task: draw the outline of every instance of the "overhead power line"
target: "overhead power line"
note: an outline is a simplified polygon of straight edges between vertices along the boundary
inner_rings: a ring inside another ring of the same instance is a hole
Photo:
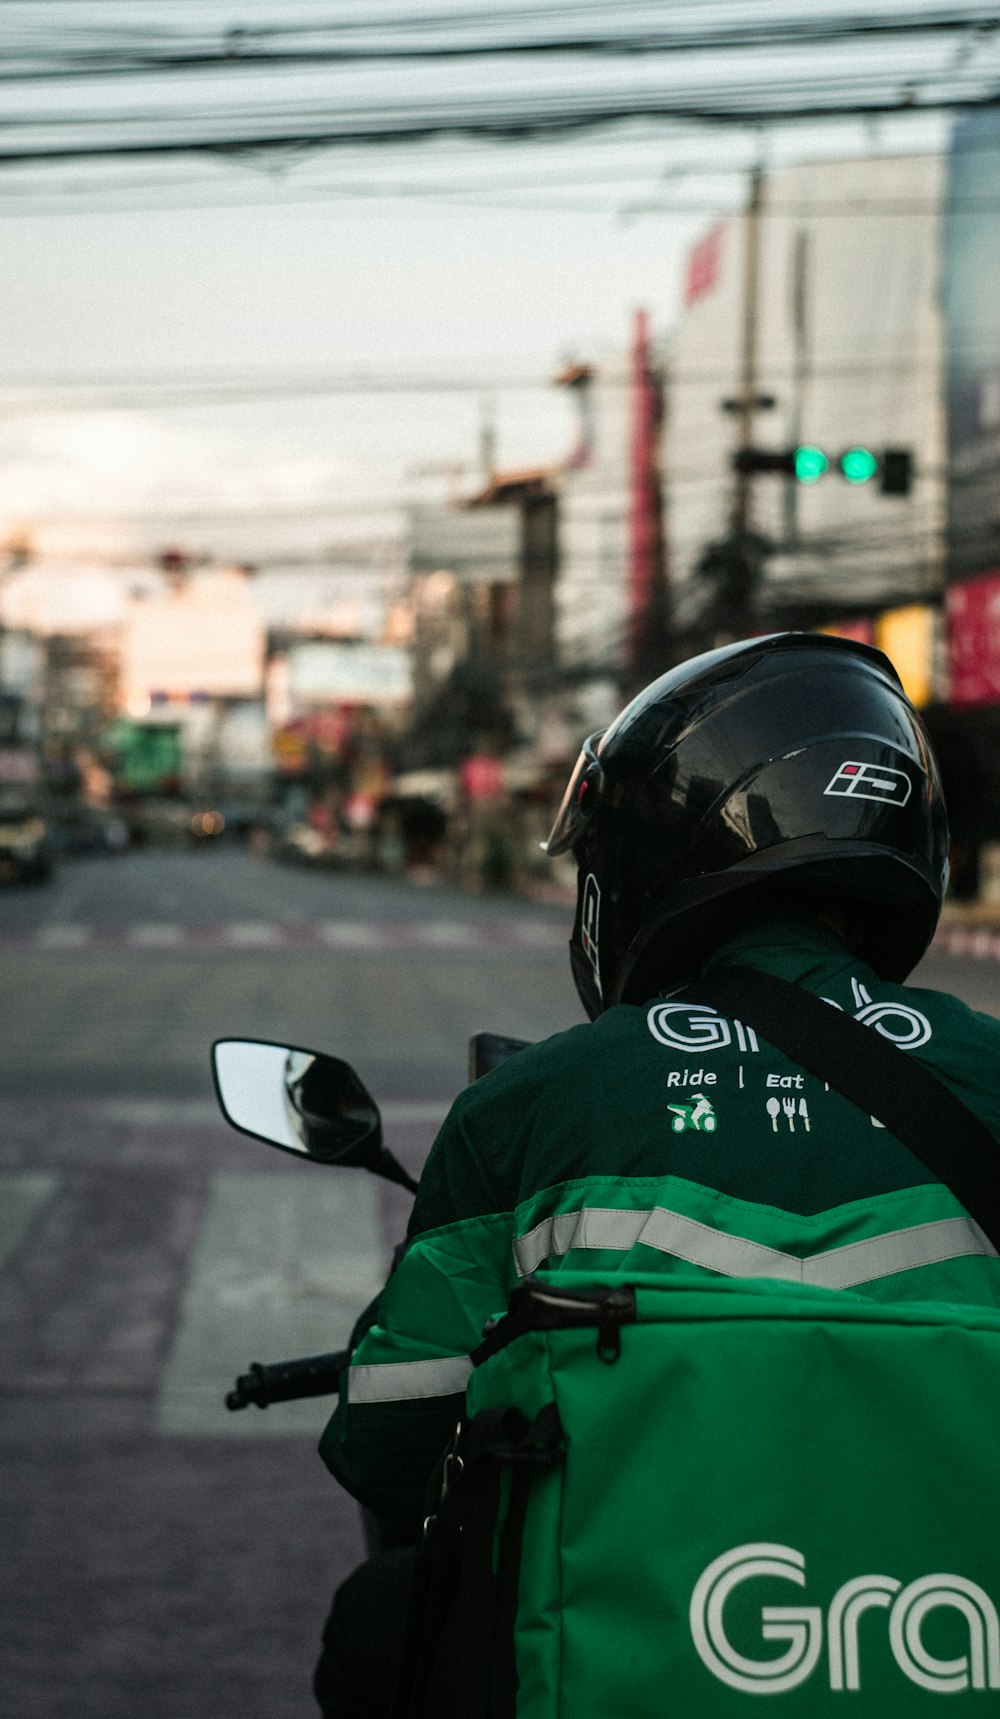
[[[335,25],[278,22],[210,35],[170,26],[152,35],[130,24],[119,38],[34,30],[7,52],[2,73],[50,80],[17,99],[12,83],[0,130],[0,165],[187,155],[236,156],[380,146],[459,137],[492,142],[565,136],[635,121],[721,127],[775,126],[809,121],[989,107],[1000,103],[1000,12],[938,6],[911,13],[846,14],[835,7],[737,20],[706,7],[681,7],[647,28],[624,22],[538,34],[527,8],[509,34],[476,14],[463,14],[463,34],[443,40],[368,19],[349,41]],[[487,59],[548,54],[550,75],[513,79]],[[655,65],[635,66],[628,87],[593,59],[627,55],[632,63],[655,56]],[[128,73],[133,101],[118,107],[98,98],[110,79]],[[59,81],[72,74],[87,86],[75,110],[67,110]],[[449,75],[446,60],[479,61],[475,83]],[[389,76],[386,58],[423,62]],[[337,61],[341,77],[309,77]],[[428,78],[426,62],[440,63],[440,77]],[[226,93],[235,66],[237,102]]]
[[[498,34],[496,20],[465,17],[480,27],[468,40],[426,40],[430,28],[398,19],[388,24],[375,18],[354,30],[369,40],[358,46],[343,39],[351,32],[342,24],[259,25],[224,29],[214,41],[199,43],[178,29],[173,40],[159,36],[82,46],[49,46],[42,54],[30,41],[9,53],[0,82],[59,81],[76,78],[131,76],[147,72],[243,71],[249,67],[311,66],[467,59],[592,56],[613,58],[743,52],[786,46],[805,48],[844,42],[942,36],[981,39],[1000,28],[1000,11],[958,13],[952,8],[936,8],[907,15],[855,15],[758,20],[748,25],[662,27],[643,30],[570,30],[563,34],[511,37]],[[306,36],[307,46],[273,46],[276,39],[292,42]]]
[[[457,115],[435,120],[406,119],[369,126],[360,120],[356,128],[281,129],[265,133],[251,130],[212,137],[190,134],[176,138],[133,138],[114,141],[0,148],[0,167],[24,163],[199,155],[222,157],[302,149],[331,149],[344,145],[380,147],[399,142],[413,143],[444,136],[478,137],[498,142],[520,138],[538,138],[622,123],[634,118],[682,119],[720,126],[775,125],[838,118],[880,117],[919,109],[923,113],[1000,107],[1000,91],[968,98],[940,97],[917,104],[906,99],[875,98],[865,102],[732,107],[660,102],[645,99],[632,104],[616,102],[575,110],[569,109],[531,116],[512,110],[479,117]]]
[[[244,403],[256,400],[353,395],[466,395],[553,391],[553,376],[544,372],[485,372],[474,375],[363,371],[353,372],[222,372],[210,371],[136,373],[130,376],[53,374],[18,377],[8,373],[0,386],[4,415],[17,411],[43,412],[52,409],[122,409],[153,404],[188,408],[209,403]],[[817,357],[809,364],[809,379],[850,380],[879,376],[915,377],[940,367],[943,355],[935,348],[848,360]],[[665,359],[665,381],[668,389],[728,385],[736,362],[735,353],[730,363],[674,367]],[[765,352],[759,359],[762,385],[791,380],[796,373],[794,360],[770,360]],[[626,373],[597,368],[600,388],[628,388],[632,385]],[[949,355],[971,359],[992,357],[992,349],[951,346]]]

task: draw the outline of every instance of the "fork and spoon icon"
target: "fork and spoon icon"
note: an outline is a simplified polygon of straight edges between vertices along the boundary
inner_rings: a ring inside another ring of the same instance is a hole
[[[783,1111],[787,1119],[790,1131],[795,1133],[795,1118],[797,1113],[806,1131],[810,1131],[811,1127],[807,1104],[804,1097],[800,1098],[797,1105],[794,1097],[786,1097],[780,1100],[773,1095],[766,1100],[766,1108],[772,1122],[773,1132],[778,1133],[778,1120]]]

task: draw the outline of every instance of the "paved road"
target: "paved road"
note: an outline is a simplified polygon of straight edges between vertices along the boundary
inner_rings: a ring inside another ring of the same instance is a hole
[[[322,1402],[228,1417],[220,1392],[246,1362],[339,1347],[405,1222],[407,1198],[359,1173],[314,1170],[233,1134],[216,1118],[208,1074],[208,1041],[229,1032],[333,1049],[357,1064],[383,1104],[388,1140],[416,1169],[463,1074],[465,1038],[481,1025],[536,1038],[578,1019],[564,951],[566,911],[382,882],[283,870],[232,850],[150,854],[67,865],[50,888],[0,894],[7,1058],[0,1079],[0,1437],[6,1484],[0,1494],[0,1716],[12,1719],[310,1719],[309,1668],[331,1588],[361,1554],[356,1513],[324,1473],[313,1448],[326,1413]],[[1000,985],[996,963],[932,955],[918,976],[995,1009]]]
[[[358,1172],[317,1171],[234,1134],[216,1117],[207,1061],[210,1039],[231,1032],[336,1050],[357,1064],[383,1104],[388,1140],[416,1169],[464,1072],[466,1036],[483,1025],[534,1038],[578,1018],[565,963],[566,913],[506,901],[283,869],[228,848],[214,852],[149,853],[65,866],[52,886],[0,894],[7,1055],[0,1079],[0,1428],[5,1484],[0,1499],[0,1715],[14,1719],[305,1719],[314,1712],[307,1681],[330,1591],[361,1554],[357,1514],[320,1466],[314,1446],[327,1412],[322,1402],[229,1417],[220,1405],[224,1386],[251,1361],[340,1347],[405,1223],[408,1198]]]
[[[50,889],[6,890],[0,897],[0,951],[17,1005],[10,1020],[0,1096],[210,1095],[207,1048],[215,1036],[240,1033],[333,1050],[361,1066],[374,1091],[399,1095],[454,1093],[463,1078],[466,1037],[484,1025],[531,1039],[579,1018],[571,987],[562,981],[567,916],[565,911],[441,890],[276,867],[232,848],[213,852],[140,854],[65,866]]]

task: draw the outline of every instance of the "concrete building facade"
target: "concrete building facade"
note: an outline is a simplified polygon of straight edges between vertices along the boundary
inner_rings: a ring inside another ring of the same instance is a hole
[[[731,462],[740,442],[777,451],[811,443],[828,455],[832,469],[810,486],[777,474],[757,474],[749,484],[743,524],[767,544],[756,605],[760,625],[806,623],[933,596],[941,586],[945,498],[944,349],[940,277],[944,162],[937,156],[905,156],[805,164],[776,173],[761,184],[758,213],[737,215],[717,224],[692,255],[686,306],[670,348],[668,425],[666,434],[667,526],[675,618],[681,631],[696,625],[704,597],[696,572],[707,545],[724,539],[733,528],[737,486]],[[864,485],[847,483],[835,466],[844,449],[911,450],[914,474],[909,495],[883,495],[877,479]]]

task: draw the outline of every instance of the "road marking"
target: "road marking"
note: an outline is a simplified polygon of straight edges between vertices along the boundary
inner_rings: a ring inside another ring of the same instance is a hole
[[[218,1104],[214,1100],[166,1099],[82,1100],[80,1106],[88,1116],[107,1123],[135,1127],[164,1126],[203,1126],[215,1122],[223,1125],[224,1120]]]
[[[361,1171],[320,1171],[306,1165],[289,1175],[222,1173],[213,1180],[174,1346],[164,1371],[157,1411],[157,1430],[172,1436],[318,1436],[334,1404],[328,1397],[229,1414],[223,1406],[224,1393],[255,1359],[265,1363],[340,1349],[346,1345],[354,1319],[380,1287],[387,1269],[374,1179]]]
[[[464,948],[482,946],[484,940],[481,927],[458,922],[440,921],[429,921],[425,924],[412,926],[411,931],[418,941],[433,946]]]
[[[0,1176],[0,1268],[4,1265],[20,1244],[37,1214],[53,1195],[59,1179],[52,1173],[6,1173]]]
[[[223,940],[236,947],[249,947],[272,946],[282,943],[285,927],[265,922],[232,922],[220,928]]]
[[[45,926],[35,932],[32,939],[39,948],[56,950],[77,949],[85,946],[91,939],[91,926],[67,923]]]
[[[982,960],[987,959],[1000,960],[1000,935],[983,928],[964,928],[958,927],[938,931],[928,952]]]
[[[90,1124],[132,1127],[203,1128],[214,1123],[221,1128],[227,1125],[214,1099],[159,1098],[83,1099],[0,1099],[0,1125],[4,1117],[37,1114],[38,1118],[60,1116],[59,1126],[73,1126],[66,1118],[80,1117]],[[389,1127],[434,1126],[444,1120],[452,1101],[449,1096],[434,1098],[390,1098],[379,1105],[383,1123]]]
[[[293,952],[335,950],[348,954],[417,954],[428,950],[496,956],[521,955],[547,957],[564,953],[566,928],[541,922],[503,919],[422,921],[411,919],[372,921],[332,919],[316,921],[286,922],[257,921],[209,922],[164,921],[124,923],[66,923],[27,928],[8,927],[0,930],[0,949],[47,952],[113,951],[131,949],[205,954],[225,950],[232,952]]]
[[[134,946],[150,948],[173,947],[182,943],[184,938],[184,928],[181,924],[167,923],[148,923],[129,926],[126,934],[128,942]]]
[[[331,921],[319,921],[314,928],[321,942],[337,948],[366,950],[384,946],[386,942],[385,932],[379,925],[355,921]]]
[[[513,940],[528,947],[538,947],[546,949],[558,948],[560,952],[564,951],[568,942],[567,932],[564,926],[535,921],[523,921],[512,924],[510,929]]]
[[[0,948],[45,951],[75,951],[119,946],[207,953],[226,947],[234,951],[320,949],[324,946],[347,953],[414,952],[429,948],[500,955],[518,953],[546,956],[562,955],[566,945],[566,926],[544,920],[503,918],[471,921],[398,919],[375,921],[343,919],[291,922],[252,921],[222,922],[165,921],[124,924],[68,922],[21,928],[9,926],[0,929]],[[1000,932],[982,928],[948,927],[938,931],[928,953],[1000,960]]]
[[[436,1125],[443,1121],[450,1108],[450,1101],[444,1100],[390,1101],[380,1104],[380,1112],[383,1124],[401,1126],[416,1124],[427,1124]]]

